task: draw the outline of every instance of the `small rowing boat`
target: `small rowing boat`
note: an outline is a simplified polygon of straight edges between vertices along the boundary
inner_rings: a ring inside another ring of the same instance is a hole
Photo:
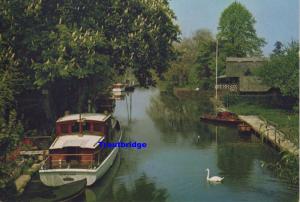
[[[237,125],[238,124],[241,122],[236,114],[229,112],[220,112],[216,114],[218,115],[205,115],[200,117],[200,120],[205,121],[216,123],[225,124]]]

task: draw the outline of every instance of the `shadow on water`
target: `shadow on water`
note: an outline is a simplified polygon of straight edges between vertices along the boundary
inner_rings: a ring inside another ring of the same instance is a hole
[[[85,193],[86,201],[91,202],[101,201],[118,202],[124,201],[133,202],[138,201],[136,202],[147,201],[159,201],[161,202],[166,201],[167,197],[168,197],[167,190],[162,188],[157,188],[154,182],[153,182],[144,174],[137,179],[131,184],[127,182],[123,182],[116,184],[118,185],[113,185],[114,176],[115,176],[119,169],[120,163],[120,155],[113,166],[107,174],[99,181],[91,187],[86,189]]]

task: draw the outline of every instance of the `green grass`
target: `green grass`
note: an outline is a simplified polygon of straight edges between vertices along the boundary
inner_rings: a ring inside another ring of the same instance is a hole
[[[299,135],[298,131],[299,125],[299,117],[298,113],[292,113],[284,110],[271,108],[267,108],[263,106],[246,103],[242,103],[230,106],[229,105],[229,110],[236,113],[240,115],[257,115],[264,118],[272,123],[276,123],[274,125],[285,134],[288,139],[293,142],[297,145],[299,144]]]

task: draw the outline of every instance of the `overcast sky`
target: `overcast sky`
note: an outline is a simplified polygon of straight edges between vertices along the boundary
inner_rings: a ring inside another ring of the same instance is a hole
[[[256,30],[259,37],[264,37],[267,43],[263,50],[264,54],[267,55],[273,50],[275,41],[280,41],[284,43],[290,42],[293,38],[298,40],[299,32],[299,4],[298,0],[239,0],[253,15],[257,22],[255,25]],[[215,34],[218,26],[219,18],[223,10],[236,0],[170,0],[170,5],[177,17],[177,21],[180,26],[183,37],[190,37],[197,29],[206,28],[210,30]]]

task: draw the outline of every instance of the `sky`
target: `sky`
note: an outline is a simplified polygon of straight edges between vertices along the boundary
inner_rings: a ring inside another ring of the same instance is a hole
[[[275,41],[280,41],[285,44],[289,43],[292,40],[298,40],[299,36],[299,0],[239,0],[238,2],[242,3],[252,14],[256,20],[255,28],[259,37],[264,37],[267,43],[263,49],[263,52],[265,56],[269,55],[274,48]],[[182,33],[182,37],[190,37],[196,30],[204,28],[209,30],[216,35],[219,19],[223,10],[236,0],[170,0],[170,6],[177,17],[177,22],[179,25]]]

